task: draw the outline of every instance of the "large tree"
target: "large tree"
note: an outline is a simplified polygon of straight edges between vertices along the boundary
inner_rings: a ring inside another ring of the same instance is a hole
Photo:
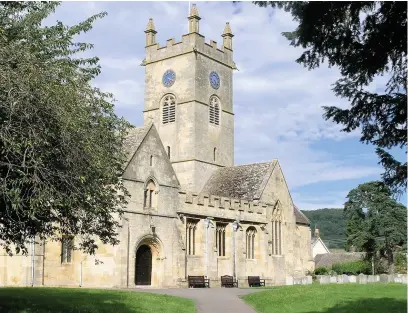
[[[0,2],[0,243],[10,254],[16,251],[27,252],[27,244],[34,240],[61,240],[61,235],[76,236],[76,247],[88,253],[95,253],[98,239],[107,244],[118,244],[117,231],[128,194],[120,178],[125,157],[121,147],[129,123],[115,115],[111,95],[93,87],[90,82],[101,72],[97,57],[84,58],[79,55],[92,48],[91,44],[74,41],[74,37],[90,30],[94,21],[103,17],[105,13],[94,15],[80,24],[69,27],[58,21],[54,26],[41,26],[44,19],[52,13],[60,3],[28,2],[18,3]]]
[[[375,181],[362,184],[350,191],[347,196],[348,200],[345,204],[344,212],[348,220],[347,225],[347,244],[367,253],[368,258],[371,259],[374,255],[379,254],[387,259],[390,271],[393,272],[394,266],[394,252],[405,245],[407,240],[407,208],[403,205],[392,198],[390,189],[382,182]]]
[[[407,162],[396,160],[388,150],[395,147],[406,148],[407,138],[407,1],[364,1],[360,2],[308,1],[295,2],[255,1],[256,4],[263,7],[270,6],[280,8],[290,12],[299,25],[293,32],[283,33],[293,47],[301,47],[305,50],[296,61],[309,69],[318,68],[323,61],[339,68],[342,77],[334,83],[334,94],[350,101],[351,107],[345,110],[334,106],[324,107],[324,118],[343,125],[343,130],[348,133],[360,127],[362,134],[360,141],[374,145],[381,164],[385,170],[382,176],[384,182],[397,194],[405,190],[407,179]],[[385,76],[387,83],[374,91],[367,88],[377,76]]]

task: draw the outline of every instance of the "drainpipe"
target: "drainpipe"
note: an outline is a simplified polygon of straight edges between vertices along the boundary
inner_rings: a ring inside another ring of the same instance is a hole
[[[239,224],[237,221],[235,221],[232,223],[233,231],[233,273],[234,279],[237,279],[236,262],[236,234]]]
[[[32,252],[32,258],[31,258],[32,263],[31,270],[32,268],[31,275],[31,284],[32,288],[34,286],[35,272],[34,266],[35,264],[34,253],[35,255],[35,243],[34,238],[31,244]]]

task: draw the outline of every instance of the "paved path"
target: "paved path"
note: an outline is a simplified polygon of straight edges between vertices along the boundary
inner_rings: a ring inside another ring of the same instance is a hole
[[[263,290],[251,289],[225,288],[198,288],[196,289],[134,289],[135,291],[140,292],[158,293],[163,294],[182,297],[191,299],[195,301],[197,309],[197,313],[255,313],[257,312],[238,297],[251,293],[261,291]]]

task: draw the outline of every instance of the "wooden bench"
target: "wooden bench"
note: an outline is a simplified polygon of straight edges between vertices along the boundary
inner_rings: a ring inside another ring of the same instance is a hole
[[[259,276],[248,276],[248,283],[249,287],[256,287],[265,286],[265,280],[260,278]]]
[[[205,279],[204,276],[188,276],[188,287],[195,288],[209,288],[210,286],[210,284],[209,279]]]
[[[238,281],[233,279],[233,276],[225,275],[223,276],[221,276],[221,287],[238,287]]]

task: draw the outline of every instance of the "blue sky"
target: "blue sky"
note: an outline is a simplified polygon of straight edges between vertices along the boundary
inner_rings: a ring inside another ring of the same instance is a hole
[[[341,127],[322,118],[322,105],[348,107],[348,102],[334,96],[330,86],[339,78],[339,70],[325,66],[310,71],[295,62],[302,50],[290,46],[281,33],[294,30],[296,25],[289,14],[280,10],[260,8],[249,2],[234,4],[230,2],[200,2],[196,1],[201,18],[200,33],[206,37],[206,41],[215,40],[220,47],[222,40],[221,36],[226,21],[230,22],[233,33],[234,60],[239,70],[234,72],[235,152],[235,164],[244,164],[267,161],[277,157],[282,167],[294,201],[299,208],[308,210],[329,207],[342,207],[349,190],[364,182],[379,179],[382,172],[373,146],[359,143],[360,132],[346,133],[340,132]],[[104,19],[95,21],[93,30],[81,36],[79,40],[95,44],[92,54],[100,58],[102,73],[93,83],[104,91],[112,92],[117,100],[116,112],[137,126],[142,124],[142,115],[144,96],[144,68],[140,64],[144,58],[145,36],[144,32],[149,18],[153,18],[157,30],[156,39],[161,45],[165,45],[167,39],[174,38],[177,43],[187,31],[188,2],[64,2],[45,23],[52,23],[58,19],[69,25],[73,25],[98,12],[105,11],[109,14]],[[381,89],[385,81],[380,78],[375,81],[370,88]],[[397,152],[401,159],[405,157],[402,151]]]

